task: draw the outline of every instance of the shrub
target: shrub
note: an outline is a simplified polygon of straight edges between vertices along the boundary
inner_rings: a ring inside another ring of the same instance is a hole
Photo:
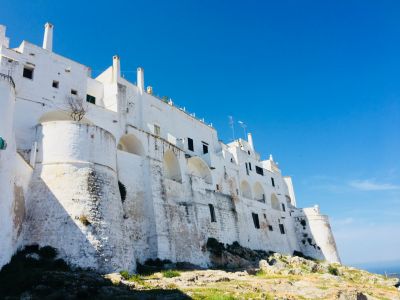
[[[167,271],[163,271],[162,273],[165,278],[169,278],[178,277],[181,275],[178,271],[174,270],[165,270]]]
[[[331,275],[338,276],[339,276],[339,272],[338,268],[332,265],[329,265],[328,267],[328,271]]]
[[[80,215],[79,218],[80,222],[85,226],[87,226],[91,224],[87,217],[84,215]]]
[[[54,248],[50,246],[45,246],[39,249],[39,255],[44,259],[51,259],[55,258],[57,254],[57,250]]]
[[[129,272],[125,270],[121,270],[123,271],[120,271],[120,275],[126,280],[129,280],[130,276]]]

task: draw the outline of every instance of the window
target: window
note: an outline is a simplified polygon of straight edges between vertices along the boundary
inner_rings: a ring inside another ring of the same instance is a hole
[[[246,171],[247,175],[249,175],[249,172],[248,165],[249,164],[245,163]]]
[[[279,224],[280,233],[283,234],[285,234],[285,229],[283,224]]]
[[[204,142],[202,142],[203,144],[203,154],[207,154],[208,152],[208,144]]]
[[[268,227],[269,231],[273,231],[273,226],[272,225],[268,225]]]
[[[90,103],[95,104],[96,102],[96,97],[95,97],[91,95],[87,94],[86,97],[86,101]]]
[[[73,95],[77,95],[78,94],[77,90],[71,89],[71,94]]]
[[[216,184],[216,190],[219,191],[220,189],[220,188],[219,184]]]
[[[215,210],[213,205],[211,204],[208,205],[209,207],[211,219],[211,222],[216,222]]]
[[[160,126],[159,126],[155,124],[154,125],[154,133],[156,136],[160,136],[161,131]]]
[[[59,87],[59,82],[55,80],[53,80],[52,85],[52,87],[58,89]]]
[[[285,212],[286,211],[285,204],[282,203],[281,206],[282,204],[282,210]]]
[[[194,151],[194,146],[193,139],[189,138],[187,138],[188,140],[188,148],[190,151]]]
[[[259,219],[258,214],[254,213],[252,213],[252,216],[255,228],[259,229],[260,227]]]
[[[251,163],[249,161],[248,166],[249,164],[249,169],[251,172],[252,168]]]
[[[248,155],[252,154],[251,153],[248,149]]]
[[[274,188],[275,186],[274,178],[272,178],[271,176],[271,183]]]
[[[264,174],[263,169],[261,167],[257,166],[254,168],[256,169],[256,173],[263,176]]]
[[[25,66],[23,70],[23,77],[30,79],[33,79],[33,75],[34,69],[31,67]]]

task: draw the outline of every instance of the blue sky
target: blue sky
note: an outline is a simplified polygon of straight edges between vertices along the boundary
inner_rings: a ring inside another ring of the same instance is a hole
[[[92,67],[95,75],[110,65],[113,54],[120,54],[123,74],[134,82],[136,68],[141,65],[145,70],[145,85],[152,85],[156,94],[169,96],[179,105],[212,123],[219,130],[220,138],[227,142],[231,137],[228,122],[228,115],[245,122],[253,135],[257,149],[265,159],[271,152],[286,175],[293,176],[299,207],[320,204],[322,211],[329,215],[343,262],[349,264],[382,261],[400,260],[400,48],[400,3],[396,1],[253,1],[96,1],[95,5],[82,1],[2,1],[0,13],[0,23],[7,25],[12,47],[17,45],[24,39],[41,45],[44,22],[49,21],[55,25],[54,51]],[[237,125],[237,135],[242,133]]]

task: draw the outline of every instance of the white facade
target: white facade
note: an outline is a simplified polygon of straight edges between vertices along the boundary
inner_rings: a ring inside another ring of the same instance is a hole
[[[228,144],[220,142],[215,129],[190,115],[183,110],[152,95],[152,88],[145,90],[143,69],[137,68],[137,85],[129,82],[120,76],[120,58],[114,55],[112,65],[95,79],[90,77],[90,68],[53,53],[53,26],[46,23],[43,48],[24,41],[17,49],[10,49],[4,27],[0,27],[0,82],[0,136],[7,140],[9,147],[0,152],[0,238],[5,242],[0,245],[0,266],[4,265],[19,246],[31,244],[49,245],[58,249],[61,256],[76,265],[106,271],[125,269],[135,270],[136,261],[142,262],[150,258],[168,259],[172,261],[185,261],[204,266],[209,264],[205,243],[210,236],[224,243],[239,242],[242,246],[291,254],[296,251],[321,259],[340,262],[328,219],[315,209],[297,209],[291,178],[283,176],[272,158],[262,161],[254,148],[252,135],[247,141],[240,139]],[[68,102],[72,100],[87,106],[86,112],[81,120],[73,120]]]

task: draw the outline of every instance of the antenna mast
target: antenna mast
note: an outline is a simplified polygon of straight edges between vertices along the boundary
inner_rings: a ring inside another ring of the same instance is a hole
[[[232,138],[234,142],[235,139],[234,124],[233,116],[229,116],[229,122],[232,132]]]

